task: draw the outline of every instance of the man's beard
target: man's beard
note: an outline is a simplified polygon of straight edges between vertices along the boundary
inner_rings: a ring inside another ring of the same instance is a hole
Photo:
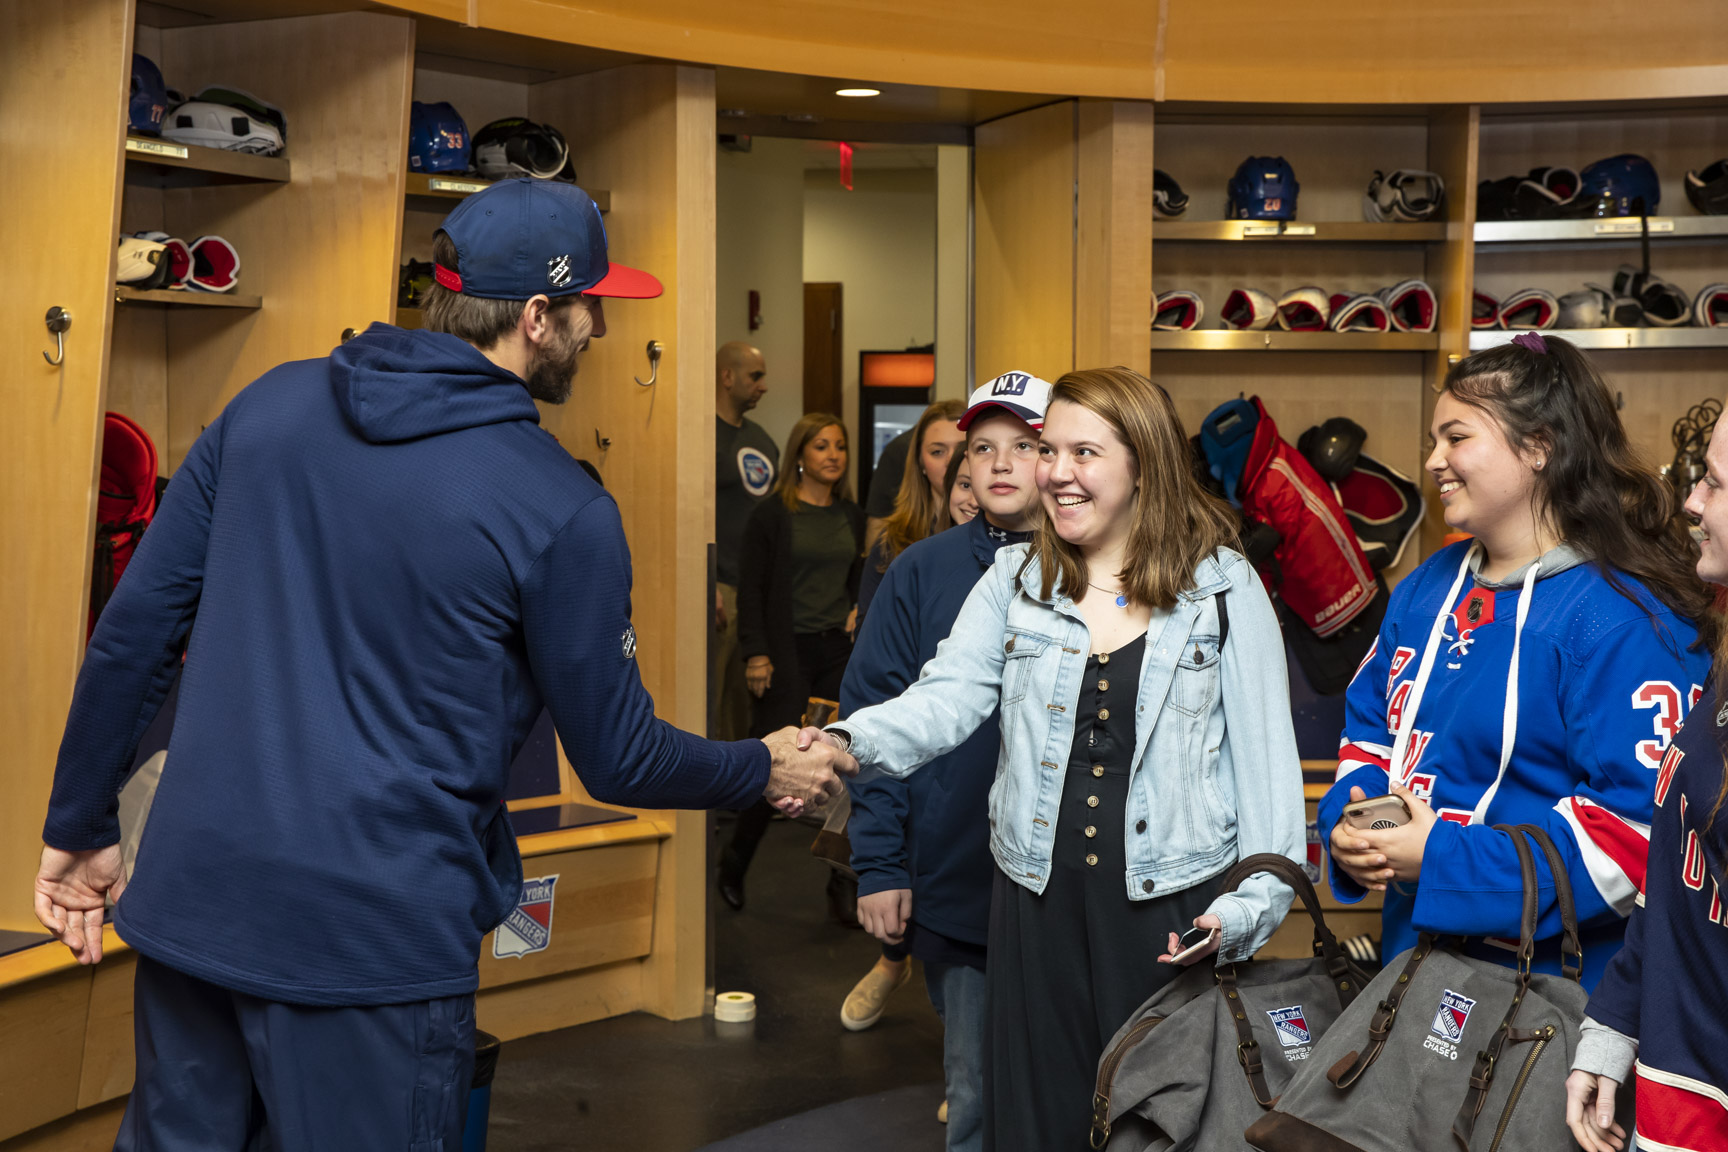
[[[580,356],[588,342],[585,338],[577,339],[568,316],[557,316],[552,322],[553,334],[545,349],[536,351],[525,379],[526,389],[532,398],[556,405],[564,404],[570,396]]]

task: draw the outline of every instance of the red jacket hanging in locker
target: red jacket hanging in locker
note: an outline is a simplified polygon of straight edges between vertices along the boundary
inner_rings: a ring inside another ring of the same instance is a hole
[[[1270,575],[1262,568],[1262,579],[1320,638],[1331,636],[1362,612],[1377,593],[1373,573],[1343,512],[1329,486],[1291,445],[1283,441],[1274,422],[1257,396],[1250,399],[1259,415],[1239,490],[1243,513],[1278,530],[1282,538],[1274,554],[1282,579],[1274,588]]]

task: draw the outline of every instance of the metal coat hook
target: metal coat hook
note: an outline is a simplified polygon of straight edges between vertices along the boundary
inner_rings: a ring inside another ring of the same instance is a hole
[[[57,346],[56,354],[52,357],[46,352],[42,353],[45,361],[51,366],[59,367],[64,361],[64,333],[69,329],[72,319],[71,313],[62,307],[55,306],[46,311],[45,324],[49,332],[55,335]]]
[[[647,341],[646,352],[651,367],[650,380],[644,381],[633,377],[635,383],[644,387],[651,387],[656,383],[658,367],[664,348],[663,344],[656,340]]]
[[[603,438],[600,434],[597,428],[595,430],[595,437],[598,449],[603,452],[609,449],[611,442],[610,438]]]

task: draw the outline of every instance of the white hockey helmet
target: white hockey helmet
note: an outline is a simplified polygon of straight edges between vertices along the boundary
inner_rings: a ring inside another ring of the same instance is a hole
[[[161,136],[178,143],[270,156],[278,154],[283,150],[283,136],[275,125],[236,106],[206,101],[193,100],[179,105],[163,118]]]

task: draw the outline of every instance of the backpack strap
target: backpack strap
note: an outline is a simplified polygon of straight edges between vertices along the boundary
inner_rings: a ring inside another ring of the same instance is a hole
[[[1485,1103],[1494,1076],[1496,1065],[1511,1034],[1523,1000],[1528,992],[1539,908],[1538,876],[1530,844],[1522,827],[1499,825],[1495,829],[1509,834],[1519,858],[1524,886],[1523,912],[1516,989],[1506,1013],[1484,1050],[1478,1052],[1469,1080],[1469,1087],[1452,1126],[1453,1133],[1465,1149],[1469,1147],[1476,1120]]]
[[[1562,920],[1562,972],[1565,977],[1576,982],[1581,981],[1583,958],[1574,898],[1569,875],[1562,857],[1547,831],[1539,826],[1526,824],[1517,826],[1534,841],[1548,859]]]
[[[1376,1059],[1384,1047],[1396,1020],[1401,1002],[1411,985],[1422,963],[1437,945],[1436,937],[1424,932],[1408,958],[1402,971],[1372,1015],[1368,1029],[1369,1041],[1363,1050],[1349,1052],[1326,1072],[1328,1080],[1341,1090],[1350,1088]]]
[[[1223,647],[1229,631],[1229,622],[1225,590],[1214,594],[1218,624],[1218,644],[1220,651]]]

